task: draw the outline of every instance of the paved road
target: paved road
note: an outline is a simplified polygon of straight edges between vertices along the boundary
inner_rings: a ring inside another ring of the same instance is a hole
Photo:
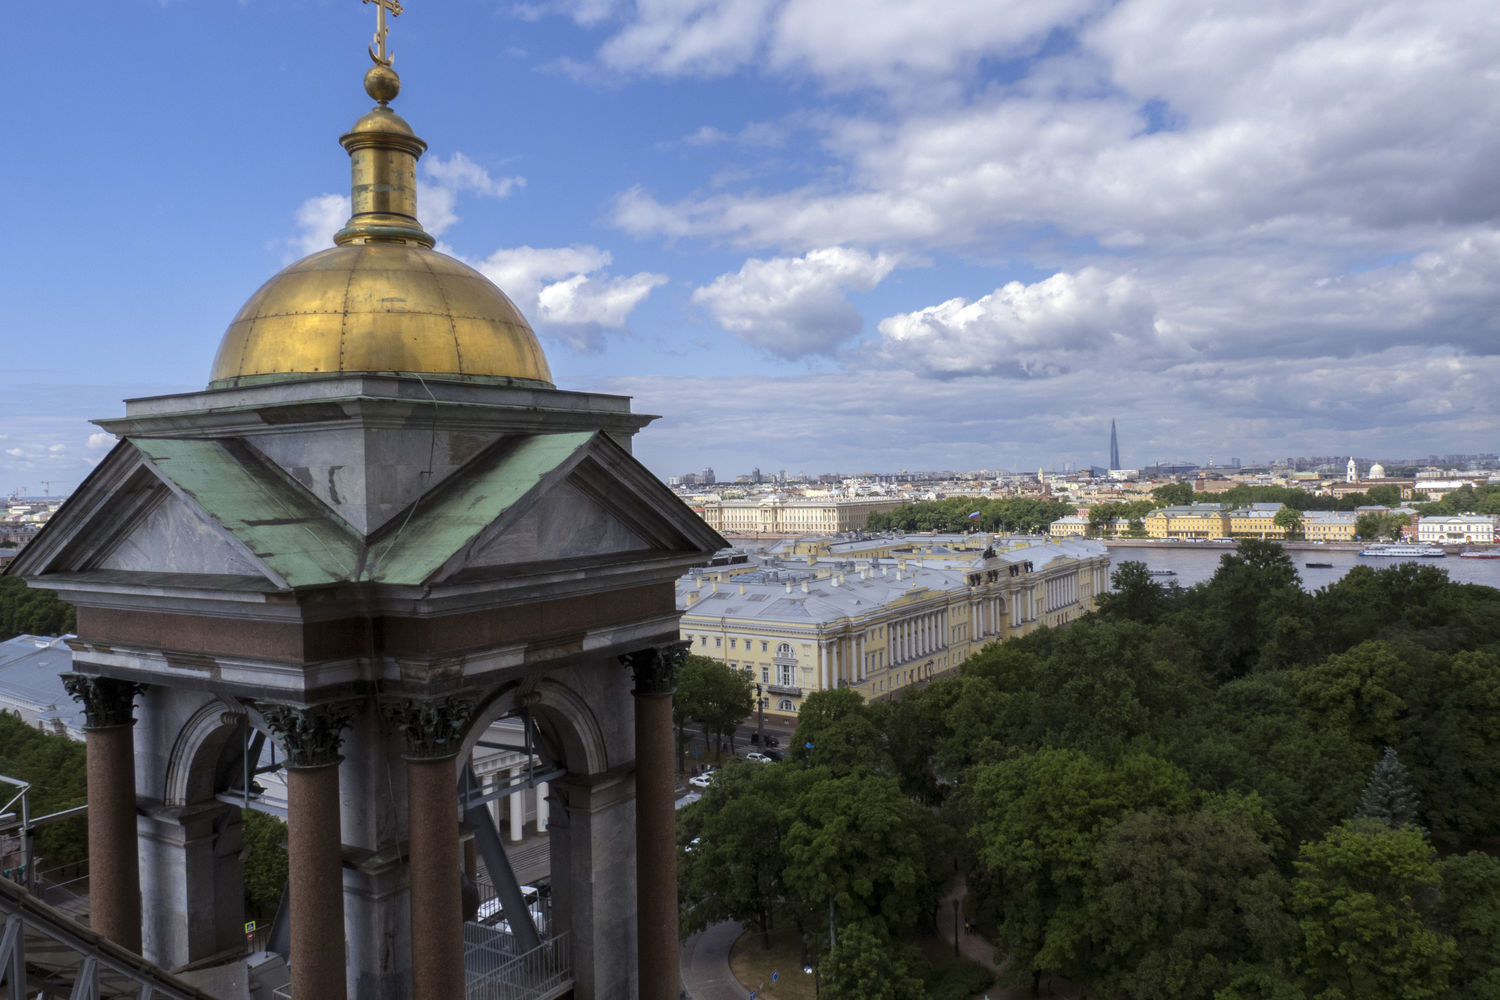
[[[748,1000],[749,992],[736,981],[729,970],[728,957],[731,946],[744,930],[739,922],[727,921],[712,926],[690,937],[682,943],[680,960],[682,987],[693,1000]]]

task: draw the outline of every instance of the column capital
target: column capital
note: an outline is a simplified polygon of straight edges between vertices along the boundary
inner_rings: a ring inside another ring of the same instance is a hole
[[[659,646],[649,647],[624,654],[619,657],[620,661],[632,671],[635,684],[632,693],[637,696],[652,695],[670,695],[675,693],[676,672],[688,654],[691,645],[690,641],[678,641]]]
[[[65,672],[62,677],[65,688],[71,697],[83,705],[86,729],[99,729],[134,725],[133,704],[135,696],[146,688],[144,684],[105,677]]]
[[[438,760],[454,757],[461,751],[463,738],[475,709],[475,699],[459,696],[450,696],[429,700],[406,698],[382,699],[381,708],[387,720],[401,731],[406,750],[405,757],[411,760]]]
[[[255,708],[287,753],[287,766],[291,768],[315,768],[340,763],[343,759],[339,752],[342,741],[342,731],[350,724],[351,712],[347,704],[319,704],[307,706],[255,703]]]

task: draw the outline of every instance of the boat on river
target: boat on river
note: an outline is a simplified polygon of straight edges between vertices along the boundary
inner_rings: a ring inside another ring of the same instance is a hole
[[[1328,569],[1333,568],[1333,563],[1329,562],[1316,562],[1310,561],[1305,563],[1305,568],[1311,568]]]
[[[1425,543],[1377,543],[1369,546],[1358,553],[1362,557],[1409,558],[1438,558],[1445,557],[1446,553],[1441,547]]]
[[[1485,549],[1471,549],[1462,550],[1459,554],[1461,558],[1486,559],[1500,559],[1500,549],[1493,548]]]

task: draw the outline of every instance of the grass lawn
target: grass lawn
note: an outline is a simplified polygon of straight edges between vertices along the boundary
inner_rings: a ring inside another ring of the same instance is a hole
[[[814,975],[803,973],[801,965],[802,950],[800,933],[791,925],[772,930],[770,950],[762,947],[762,938],[758,930],[751,930],[740,937],[732,947],[729,962],[732,973],[747,988],[756,991],[758,1000],[813,1000],[815,993]],[[779,973],[778,981],[772,982],[773,970]]]

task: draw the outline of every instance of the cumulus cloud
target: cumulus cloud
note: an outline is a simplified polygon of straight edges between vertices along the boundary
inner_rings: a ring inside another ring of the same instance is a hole
[[[92,450],[105,449],[113,447],[117,440],[115,436],[106,432],[96,432],[89,435],[86,443],[88,448]]]
[[[624,330],[629,315],[654,289],[668,280],[664,275],[642,272],[626,276],[612,276],[606,270],[613,260],[610,253],[591,246],[540,248],[526,246],[498,250],[474,266],[504,290],[539,330],[581,353],[596,353],[603,349],[606,332]]]
[[[721,275],[710,284],[694,290],[692,301],[705,307],[716,323],[744,342],[782,358],[794,359],[816,354],[831,355],[863,326],[863,318],[847,296],[850,291],[866,292],[874,288],[895,266],[894,258],[839,246],[814,250],[797,258],[749,259],[737,273]]]
[[[870,85],[914,97],[913,83],[945,79],[972,67],[983,57],[1011,57],[1034,50],[1057,28],[1071,26],[1102,5],[1101,0],[1061,0],[1044,6],[1019,0],[948,0],[941,4],[918,4],[903,0],[847,0],[833,5],[823,0],[674,0],[635,4],[615,33],[599,48],[600,63],[615,71],[669,76],[721,76],[749,67],[811,78],[834,90]],[[601,0],[574,0],[561,6],[582,24],[579,9],[597,25],[611,12]]]
[[[973,302],[955,298],[931,307],[886,318],[879,323],[884,355],[911,371],[938,377],[1004,372],[1030,376],[1059,374],[1081,364],[1097,363],[1101,354],[1115,350],[1156,355],[1155,307],[1149,293],[1128,276],[1108,274],[1094,267],[1075,274],[1059,274],[1027,286],[1014,281]]]

